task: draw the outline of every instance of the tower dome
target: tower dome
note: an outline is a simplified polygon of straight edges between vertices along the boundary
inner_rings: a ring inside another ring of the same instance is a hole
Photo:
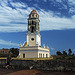
[[[36,10],[33,9],[30,14],[29,17],[30,18],[39,18],[39,16],[36,11]]]
[[[31,12],[31,15],[33,13],[37,14],[36,10],[33,9]]]

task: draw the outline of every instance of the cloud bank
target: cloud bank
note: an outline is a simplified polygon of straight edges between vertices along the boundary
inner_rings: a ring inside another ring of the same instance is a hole
[[[50,30],[58,30],[71,29],[75,29],[75,15],[74,15],[69,18],[63,17],[65,16],[61,17],[57,16],[54,12],[50,10],[46,11],[43,9],[39,8],[39,10],[38,10],[34,7],[29,7],[26,3],[20,2],[13,2],[13,0],[0,0],[0,32],[22,32],[27,30],[27,22],[28,16],[33,9],[37,10],[38,13],[40,18],[40,29],[41,31]],[[74,0],[68,0],[68,2],[71,6],[73,4],[74,6],[75,2]],[[75,12],[75,10],[72,6],[69,11],[69,13],[71,13]],[[56,0],[56,1],[61,3],[63,1],[61,0]],[[42,0],[45,2],[47,2],[47,0]],[[58,12],[60,13],[56,13],[60,15],[62,13]],[[67,9],[65,5],[64,8],[65,8]],[[38,8],[38,5],[37,6]]]
[[[14,46],[19,46],[19,44],[11,42],[12,41],[7,41],[0,39],[0,44],[3,45]]]

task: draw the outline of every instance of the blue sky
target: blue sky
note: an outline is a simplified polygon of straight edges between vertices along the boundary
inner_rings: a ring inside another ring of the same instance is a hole
[[[27,31],[27,20],[30,13],[33,9],[35,9],[39,15],[40,21],[40,31],[41,31],[40,33],[42,37],[41,36],[42,40],[42,47],[44,43],[45,45],[46,43],[46,47],[48,45],[50,49],[51,54],[55,54],[56,51],[61,50],[59,51],[68,50],[70,47],[75,54],[75,1],[73,0],[0,0],[0,49],[3,48],[10,48],[15,47],[19,48],[19,44],[21,43],[23,44],[26,40],[26,35],[25,35]]]

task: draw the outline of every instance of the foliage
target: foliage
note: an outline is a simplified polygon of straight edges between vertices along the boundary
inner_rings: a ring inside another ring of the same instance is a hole
[[[61,55],[63,54],[59,51],[57,51],[56,53],[57,55]]]
[[[17,48],[10,48],[10,52],[12,53],[12,56],[17,57],[19,53],[19,49]]]
[[[74,52],[72,55],[72,51],[73,50],[69,49],[67,54],[66,50],[62,51],[62,53],[59,51],[56,52],[57,56],[56,55],[56,59],[75,59],[75,57]]]
[[[63,55],[66,56],[67,54],[67,52],[65,51],[63,51]]]
[[[70,48],[68,51],[68,55],[71,55],[72,52]]]
[[[9,55],[7,54],[0,53],[0,57],[7,57]]]

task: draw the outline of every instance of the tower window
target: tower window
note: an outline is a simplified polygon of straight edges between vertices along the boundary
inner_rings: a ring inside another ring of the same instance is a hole
[[[36,16],[37,18],[37,15]]]
[[[31,33],[35,32],[34,31],[34,27],[31,27]]]
[[[34,23],[34,21],[32,21],[32,26]]]

